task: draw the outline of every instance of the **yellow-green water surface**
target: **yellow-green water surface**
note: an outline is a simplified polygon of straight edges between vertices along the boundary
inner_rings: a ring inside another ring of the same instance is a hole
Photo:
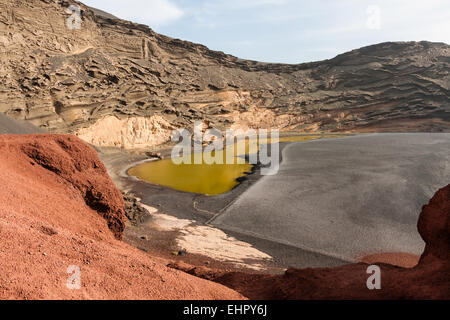
[[[214,156],[219,158],[223,157],[223,164],[207,164],[204,160],[202,164],[176,164],[170,159],[149,162],[138,165],[132,168],[128,172],[129,175],[134,176],[142,180],[155,184],[169,187],[173,189],[188,192],[210,195],[215,195],[224,193],[232,189],[239,183],[237,179],[244,176],[251,171],[253,165],[241,160],[239,164],[237,160],[232,164],[227,164],[231,161],[226,161],[227,157],[243,154],[237,150],[236,145],[231,145],[223,150],[214,152],[203,152],[203,159]],[[311,140],[321,138],[321,136],[297,136],[295,137],[280,137],[278,142],[290,142]],[[258,150],[250,146],[247,139],[245,154],[256,152]],[[260,144],[265,143],[271,143],[270,139],[265,141],[259,141]],[[196,155],[187,155],[192,159]],[[233,147],[235,152],[229,152]]]

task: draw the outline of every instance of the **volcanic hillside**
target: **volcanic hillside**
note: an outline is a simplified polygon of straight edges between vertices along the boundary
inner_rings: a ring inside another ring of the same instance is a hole
[[[0,135],[0,142],[0,228],[0,299],[242,299],[241,295],[221,285],[203,280],[166,267],[166,262],[120,241],[125,224],[124,205],[122,195],[112,182],[94,150],[74,136],[45,135]],[[80,269],[80,289],[66,285],[73,270],[71,265]]]
[[[294,65],[267,63],[243,60],[220,52],[212,51],[201,45],[170,38],[153,32],[149,27],[118,19],[99,11],[94,11],[81,4],[81,29],[68,29],[66,22],[72,14],[65,11],[75,1],[49,0],[0,0],[0,111],[16,119],[25,119],[52,132],[77,134],[86,141],[99,145],[119,146],[129,148],[165,142],[173,128],[189,126],[196,119],[203,120],[211,126],[221,128],[232,127],[275,128],[306,131],[450,131],[449,75],[450,57],[450,45],[426,42],[382,43],[349,52],[325,61]]]

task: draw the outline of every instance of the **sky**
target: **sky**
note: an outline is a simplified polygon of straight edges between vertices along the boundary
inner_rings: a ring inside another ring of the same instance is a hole
[[[120,18],[148,25],[157,32],[171,37],[203,44],[213,50],[218,50],[242,58],[266,62],[299,63],[332,58],[339,54],[368,45],[389,41],[419,41],[423,40],[450,43],[450,0],[264,0],[80,0],[85,4],[108,12]]]

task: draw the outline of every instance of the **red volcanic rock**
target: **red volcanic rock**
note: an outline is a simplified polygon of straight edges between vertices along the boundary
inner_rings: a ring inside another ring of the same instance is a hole
[[[124,211],[124,206],[123,197],[110,178],[105,167],[98,157],[94,149],[76,137],[65,135],[39,135],[22,139],[20,144],[16,144],[15,148],[20,148],[32,161],[55,174],[55,179],[63,179],[69,184],[79,191],[88,206],[99,213],[107,222],[108,226],[117,239],[122,239],[126,219]]]
[[[0,135],[0,299],[243,299],[242,295],[219,284],[207,281],[166,267],[167,261],[150,255],[116,239],[121,237],[124,223],[122,198],[99,161],[94,150],[75,137],[58,135]],[[67,286],[72,266],[79,267],[81,277],[79,290]]]
[[[436,193],[429,203],[423,207],[418,224],[418,230],[426,243],[426,247],[417,266],[413,268],[404,268],[382,263],[376,263],[381,269],[381,289],[369,290],[366,284],[368,279],[372,275],[367,273],[369,264],[363,263],[351,264],[333,268],[299,269],[290,268],[282,275],[275,275],[247,274],[239,272],[228,273],[189,267],[181,265],[171,265],[175,268],[182,270],[191,274],[218,282],[236,290],[251,299],[450,299],[450,265],[449,252],[450,244],[449,240],[450,232],[449,222],[450,216],[450,184]]]
[[[421,257],[420,264],[425,265],[431,263],[443,263],[449,265],[450,261],[449,253],[450,251],[450,184],[436,193],[427,205],[423,207],[418,223],[418,230],[426,245],[424,252]]]
[[[369,264],[381,263],[385,263],[393,265],[408,268],[416,267],[420,259],[420,256],[412,254],[407,253],[395,252],[390,253],[380,253],[372,254],[364,257],[359,261]]]

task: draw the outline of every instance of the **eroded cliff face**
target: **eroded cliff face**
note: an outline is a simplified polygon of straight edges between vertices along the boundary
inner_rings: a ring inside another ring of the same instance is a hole
[[[126,149],[143,148],[148,146],[159,145],[170,140],[173,130],[177,128],[171,124],[160,115],[155,115],[147,117],[140,116],[138,117],[132,116],[120,119],[114,116],[107,116],[99,120],[91,126],[78,130],[76,135],[85,141],[98,146],[106,146],[117,147]]]
[[[426,42],[386,43],[371,46],[340,55],[327,61],[295,65],[264,63],[242,60],[226,54],[209,50],[204,46],[159,35],[145,26],[96,14],[81,3],[81,29],[67,29],[66,22],[70,16],[65,9],[75,1],[49,0],[0,0],[0,111],[17,119],[26,119],[53,132],[76,133],[93,143],[115,144],[123,138],[123,130],[116,130],[113,142],[92,138],[99,126],[113,116],[127,128],[125,140],[151,145],[165,139],[154,139],[152,128],[142,127],[141,122],[132,120],[159,116],[175,127],[190,127],[194,120],[206,120],[210,126],[222,129],[232,127],[272,128],[307,131],[450,131],[449,75],[450,48],[447,44]],[[138,129],[143,133],[141,138],[133,136]]]

